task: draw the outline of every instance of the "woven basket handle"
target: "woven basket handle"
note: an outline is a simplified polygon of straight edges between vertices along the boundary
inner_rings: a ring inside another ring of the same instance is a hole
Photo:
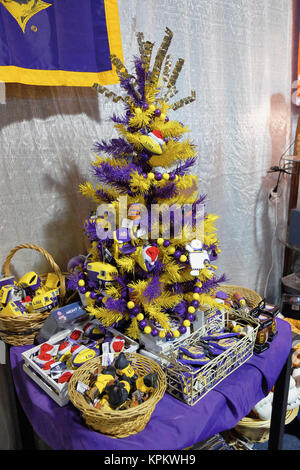
[[[10,264],[11,260],[17,251],[24,249],[31,249],[39,252],[44,255],[52,269],[58,277],[60,281],[60,296],[62,300],[65,296],[66,292],[65,284],[65,280],[58,265],[55,262],[53,258],[47,251],[40,247],[36,245],[32,244],[20,244],[11,250],[4,263],[3,270],[4,268],[4,273],[7,277],[11,275],[10,268]]]

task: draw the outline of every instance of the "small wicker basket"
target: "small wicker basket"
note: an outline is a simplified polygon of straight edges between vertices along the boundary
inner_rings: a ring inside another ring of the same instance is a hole
[[[70,400],[77,409],[82,413],[82,417],[88,427],[96,431],[114,438],[123,438],[138,433],[143,430],[149,421],[157,403],[161,400],[166,390],[166,378],[164,373],[159,364],[147,357],[137,353],[126,354],[127,359],[131,361],[133,369],[140,375],[144,375],[156,371],[158,378],[158,386],[144,403],[137,406],[131,409],[119,411],[117,410],[103,410],[94,408],[88,404],[84,396],[77,391],[76,388],[78,381],[88,384],[90,372],[94,370],[101,362],[101,356],[93,359],[89,361],[74,372],[68,386],[68,392]]]
[[[19,317],[15,317],[1,316],[1,310],[0,312],[0,337],[4,342],[15,346],[28,345],[33,344],[35,336],[41,328],[44,322],[51,311],[41,312],[34,312],[25,314]],[[65,282],[65,278],[59,267],[55,262],[50,254],[45,250],[36,245],[30,244],[21,244],[11,250],[4,263],[3,270],[6,277],[11,276],[10,265],[11,260],[16,252],[22,249],[31,249],[40,252],[45,257],[52,269],[59,278],[60,282],[60,305],[62,303],[66,293]],[[46,279],[47,273],[38,275],[42,281]]]
[[[241,435],[247,438],[253,442],[264,442],[268,441],[269,437],[270,427],[270,420],[262,420],[253,418],[246,416],[236,425],[234,429]],[[298,414],[299,410],[299,406],[286,412],[285,424],[288,424],[294,420]]]
[[[234,293],[239,292],[245,299],[248,305],[251,309],[256,307],[262,299],[259,294],[252,290],[241,286],[231,285],[222,284],[219,288],[213,290],[216,291],[214,292],[221,291],[225,292],[228,296],[233,296]]]

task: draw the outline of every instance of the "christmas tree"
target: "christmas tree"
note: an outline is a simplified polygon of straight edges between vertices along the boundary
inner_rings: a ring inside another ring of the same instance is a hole
[[[102,86],[94,85],[98,92],[115,103],[125,105],[121,117],[114,113],[111,119],[119,136],[108,141],[102,140],[95,144],[96,157],[91,166],[97,185],[87,182],[79,187],[83,195],[92,198],[96,205],[96,210],[85,220],[84,231],[90,242],[90,248],[87,257],[80,256],[70,260],[68,268],[70,272],[68,285],[79,292],[89,314],[98,319],[105,326],[126,325],[126,334],[134,339],[139,339],[141,333],[168,339],[177,338],[184,334],[194,321],[198,310],[225,308],[214,295],[217,286],[225,280],[225,276],[217,277],[214,262],[220,251],[215,224],[217,216],[205,212],[205,196],[199,194],[197,177],[189,173],[197,158],[197,148],[186,136],[189,129],[179,121],[171,119],[170,114],[195,100],[195,91],[185,98],[172,102],[173,97],[177,94],[176,83],[184,62],[180,57],[173,66],[171,57],[168,53],[173,34],[167,27],[163,40],[154,57],[154,44],[144,40],[142,32],[137,35],[140,56],[134,58],[132,75],[117,57],[112,56],[112,62],[118,73],[121,91],[119,95]]]

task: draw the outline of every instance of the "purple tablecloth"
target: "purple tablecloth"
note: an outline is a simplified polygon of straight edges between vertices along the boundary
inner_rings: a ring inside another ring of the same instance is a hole
[[[255,355],[218,385],[199,401],[195,406],[191,407],[166,394],[156,407],[151,419],[143,431],[135,435],[121,439],[114,439],[88,429],[84,424],[78,411],[70,404],[64,407],[59,406],[36,384],[25,373],[22,368],[23,362],[21,353],[33,346],[10,347],[10,358],[15,388],[21,404],[36,433],[54,450],[178,450],[183,449],[203,440],[217,433],[233,427],[271,390],[287,358],[291,348],[291,333],[290,324],[277,318],[278,334],[267,351],[259,355]]]

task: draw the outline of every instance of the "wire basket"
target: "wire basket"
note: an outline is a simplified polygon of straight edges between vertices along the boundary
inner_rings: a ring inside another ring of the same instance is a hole
[[[220,290],[226,293],[229,297],[233,296],[234,293],[239,292],[245,299],[248,305],[251,309],[256,307],[262,299],[260,295],[251,289],[240,286],[221,284],[223,285],[219,287],[221,288],[214,289],[214,293]]]
[[[259,324],[257,320],[241,315],[235,310],[229,309],[222,317],[218,317],[212,322],[201,327],[186,339],[176,345],[176,349],[171,347],[168,354],[159,354],[167,377],[167,392],[176,398],[191,406],[194,405],[219,383],[252,357]],[[178,362],[179,346],[194,346],[198,345],[202,337],[204,336],[222,331],[229,326],[229,323],[234,320],[244,327],[248,325],[252,327],[243,337],[232,346],[219,355],[212,359],[200,369],[196,369],[187,365],[183,365]]]
[[[262,420],[253,418],[246,416],[236,425],[234,429],[241,435],[254,442],[264,442],[268,441],[269,437],[270,427],[270,420]],[[285,424],[288,424],[294,420],[298,414],[299,410],[299,406],[293,409],[286,412]]]
[[[83,395],[76,390],[78,381],[88,384],[91,371],[101,364],[102,356],[89,361],[74,372],[68,386],[68,392],[70,400],[73,404],[81,413],[86,425],[90,428],[96,431],[114,438],[123,438],[137,433],[143,430],[149,421],[157,403],[161,400],[166,390],[166,377],[161,367],[153,360],[137,353],[124,354],[132,364],[133,368],[137,374],[142,376],[156,371],[158,378],[158,387],[154,389],[150,397],[143,403],[131,409],[123,410],[103,410],[94,408],[90,406]]]
[[[0,338],[6,343],[16,346],[33,344],[35,336],[41,328],[49,314],[50,310],[42,312],[31,312],[17,317],[1,315],[1,310],[0,313]],[[16,252],[23,249],[31,249],[40,252],[45,257],[53,271],[58,276],[60,283],[59,287],[60,291],[59,303],[62,304],[66,293],[65,282],[65,278],[60,269],[50,254],[45,250],[37,245],[29,244],[21,244],[12,249],[6,259],[3,267],[4,275],[7,277],[11,276],[10,263]],[[42,281],[46,279],[48,273],[39,275]]]

